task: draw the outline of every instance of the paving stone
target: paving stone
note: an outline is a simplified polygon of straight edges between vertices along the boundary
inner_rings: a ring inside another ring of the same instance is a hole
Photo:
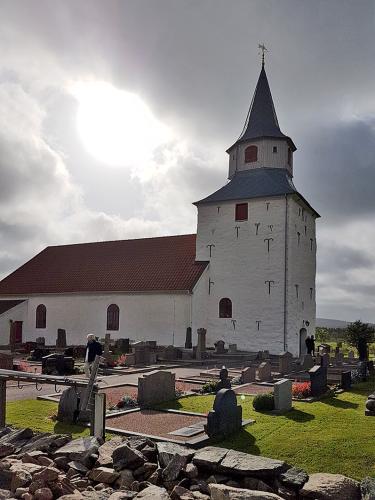
[[[230,449],[219,466],[219,470],[223,472],[235,475],[252,476],[263,478],[266,477],[275,477],[286,470],[288,467],[285,462],[264,457],[247,454],[242,452],[238,452]]]
[[[356,481],[340,474],[317,473],[309,476],[309,479],[300,492],[301,497],[326,500],[359,500],[361,497],[359,483]]]
[[[221,448],[217,447],[209,446],[204,448],[203,448],[195,453],[193,458],[193,462],[198,468],[202,468],[213,471],[217,470],[219,465],[224,458],[228,454],[228,449]]]
[[[231,486],[216,484],[211,484],[210,486],[211,500],[277,500],[283,500],[281,497],[275,494],[267,492],[252,490],[230,487]]]

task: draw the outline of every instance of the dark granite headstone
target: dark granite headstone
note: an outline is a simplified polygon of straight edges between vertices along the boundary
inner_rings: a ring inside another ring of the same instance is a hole
[[[326,392],[327,388],[327,366],[319,366],[317,365],[309,370],[310,379],[311,383],[311,394],[313,397],[318,396]]]
[[[190,349],[192,348],[192,329],[191,327],[187,327],[186,332],[185,348]]]
[[[59,328],[57,331],[57,336],[56,347],[59,348],[64,349],[67,347],[66,334],[66,330],[64,329]]]
[[[341,372],[341,388],[345,390],[347,390],[351,388],[351,371],[344,371],[346,372]]]
[[[115,345],[116,345],[117,350],[122,354],[125,354],[130,352],[130,343],[129,338],[121,338],[117,340]]]
[[[228,371],[224,366],[220,371],[219,375],[220,379],[220,380],[217,385],[217,391],[219,391],[222,389],[230,389],[231,387],[231,383],[229,378],[228,377]]]
[[[360,377],[362,381],[366,381],[368,372],[367,365],[367,361],[359,361],[358,366],[358,372]]]
[[[231,389],[221,389],[216,395],[213,408],[208,414],[207,419],[207,424],[205,427],[205,431],[210,438],[217,438],[225,437],[241,429],[242,425],[242,407],[237,405],[236,393]]]
[[[42,357],[42,374],[54,374],[63,375],[72,374],[74,371],[74,359],[63,354],[55,353]]]
[[[366,406],[365,415],[368,416],[375,416],[375,393],[373,393],[369,395],[367,400],[366,402]]]
[[[226,351],[224,345],[225,347],[225,342],[223,340],[219,340],[214,344],[215,348],[215,353],[218,354],[224,354]]]

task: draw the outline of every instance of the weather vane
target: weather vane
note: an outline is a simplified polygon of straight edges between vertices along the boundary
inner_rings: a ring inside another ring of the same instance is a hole
[[[260,49],[259,55],[260,53],[262,56],[262,66],[264,66],[265,56],[265,52],[269,51],[268,50],[264,44],[258,44],[258,48]]]

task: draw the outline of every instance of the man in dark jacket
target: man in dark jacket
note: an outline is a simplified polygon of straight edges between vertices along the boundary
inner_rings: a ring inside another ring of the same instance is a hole
[[[85,357],[85,365],[84,367],[86,375],[89,379],[91,371],[91,366],[95,359],[96,355],[101,356],[102,354],[102,345],[98,342],[93,334],[87,334],[87,343]]]

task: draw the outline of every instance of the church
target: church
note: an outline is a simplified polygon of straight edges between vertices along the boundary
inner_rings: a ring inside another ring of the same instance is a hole
[[[55,246],[49,246],[0,282],[0,345],[8,345],[11,339],[16,342],[34,341],[38,337],[45,337],[47,345],[54,345],[58,327],[66,330],[68,344],[84,344],[89,332],[101,338],[109,332],[112,338],[129,338],[133,340],[155,340],[161,345],[184,346],[187,333],[191,327],[194,345],[197,341],[197,328],[207,329],[207,345],[212,347],[217,340],[237,344],[237,349],[249,351],[269,350],[273,355],[287,350],[297,357],[304,351],[306,336],[315,332],[316,219],[320,216],[297,190],[293,183],[294,154],[296,150],[293,140],[280,130],[263,61],[260,74],[242,133],[236,142],[227,149],[229,160],[228,181],[222,188],[194,204],[197,208],[197,234]]]

